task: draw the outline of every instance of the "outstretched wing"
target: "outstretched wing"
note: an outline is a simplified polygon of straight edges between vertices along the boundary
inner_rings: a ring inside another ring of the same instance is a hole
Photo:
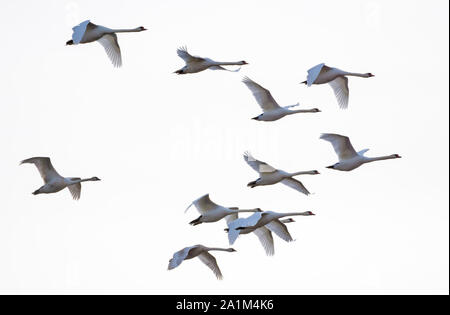
[[[88,20],[87,20],[72,28],[73,31],[72,38],[74,44],[79,44],[82,40],[87,29],[88,30],[94,28],[96,25],[92,23]]]
[[[171,270],[179,266],[187,256],[188,255],[190,250],[196,246],[190,246],[192,247],[187,247],[181,250],[174,253],[173,258],[169,260],[168,270]]]
[[[80,199],[81,191],[81,183],[76,183],[78,184],[75,184],[68,186],[68,188],[74,200],[78,200]],[[71,180],[80,180],[80,178],[68,178]]]
[[[177,55],[181,58],[187,63],[194,62],[200,62],[204,61],[204,58],[199,57],[190,55],[188,52],[186,47],[181,47],[177,49]]]
[[[257,172],[260,173],[271,173],[277,171],[275,168],[264,162],[258,160],[253,157],[249,152],[245,152],[244,155],[244,159],[247,163],[249,165]]]
[[[340,76],[335,79],[334,80],[329,82],[329,83],[332,88],[337,99],[339,105],[341,109],[346,109],[348,106],[349,97],[348,78],[344,76]]]
[[[21,161],[20,165],[21,164],[28,163],[34,164],[37,168],[41,176],[44,181],[44,183],[48,183],[50,181],[55,178],[61,177],[56,171],[53,166],[50,160],[50,158],[46,157],[34,157]]]
[[[228,237],[230,245],[234,244],[240,233],[240,229],[237,228],[250,227],[255,226],[261,218],[263,214],[263,212],[256,212],[250,216],[246,218],[239,218],[235,220],[228,222]]]
[[[322,70],[326,71],[324,70],[330,69],[323,63],[321,63],[308,70],[307,81],[307,85],[310,86],[314,83],[321,72]]]
[[[216,203],[212,202],[208,194],[205,195],[193,201],[191,205],[194,205],[200,214],[204,214],[213,209],[219,206]],[[186,211],[188,210],[190,206],[186,209]]]
[[[332,145],[340,161],[341,161],[355,157],[357,154],[350,141],[348,137],[337,134],[325,133],[323,134],[322,134],[320,138],[324,140],[329,141]]]
[[[99,38],[98,41],[104,48],[109,58],[114,66],[115,67],[121,67],[122,65],[122,60],[120,47],[118,43],[117,36],[115,33],[108,33]]]
[[[306,195],[309,195],[310,193],[303,184],[299,181],[293,178],[286,178],[281,181],[281,183],[285,184],[285,185],[294,189]]]
[[[264,88],[249,78],[248,77],[244,77],[242,81],[251,91],[257,102],[264,112],[267,111],[274,110],[280,108],[280,107],[274,99],[271,94],[270,91]]]
[[[283,223],[279,220],[272,220],[272,221],[265,225],[269,230],[273,232],[279,237],[284,240],[284,241],[289,242],[293,241],[292,237],[289,232],[285,224]]]
[[[202,262],[212,270],[217,278],[217,279],[222,280],[223,278],[222,274],[216,260],[214,256],[207,252],[202,252],[198,257]]]
[[[253,231],[258,238],[263,247],[265,251],[267,256],[273,256],[275,251],[274,250],[274,242],[272,234],[269,229],[265,227],[261,227]]]

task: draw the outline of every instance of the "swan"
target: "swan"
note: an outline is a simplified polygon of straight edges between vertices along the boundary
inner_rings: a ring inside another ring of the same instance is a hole
[[[196,219],[188,223],[194,226],[203,223],[207,223],[216,222],[224,218],[229,215],[234,214],[246,212],[253,212],[260,211],[260,208],[251,209],[247,209],[229,208],[218,205],[210,200],[209,194],[205,194],[205,195],[197,199],[190,204],[185,211],[186,213],[193,204],[201,215]]]
[[[261,227],[265,227],[287,242],[291,242],[293,240],[285,224],[280,221],[281,218],[288,216],[311,216],[315,215],[312,211],[288,213],[280,213],[272,211],[264,211],[262,212],[257,212],[247,218],[240,218],[228,223],[228,236],[230,245],[234,243],[240,234],[247,234],[253,232]]]
[[[240,70],[240,67],[236,70],[229,70],[222,67],[228,65],[245,65],[249,64],[245,61],[231,62],[218,62],[208,58],[204,58],[196,56],[193,56],[189,54],[186,47],[179,47],[177,51],[178,56],[184,60],[186,64],[184,67],[174,72],[178,74],[197,73],[203,71],[207,69],[214,70],[224,70],[232,72],[236,72]]]
[[[324,63],[322,63],[308,70],[307,80],[302,82],[302,84],[306,84],[307,86],[311,86],[313,84],[323,84],[328,83],[332,88],[337,99],[339,105],[342,109],[346,109],[348,107],[349,91],[348,84],[348,80],[347,76],[354,76],[368,78],[375,76],[371,73],[357,73],[347,72],[339,69],[326,66]]]
[[[263,113],[251,119],[262,121],[275,121],[287,115],[290,115],[298,113],[316,113],[321,111],[317,108],[309,109],[289,110],[289,108],[299,106],[299,103],[283,107],[280,107],[271,94],[270,91],[261,86],[249,78],[245,76],[242,81],[251,91],[257,102],[260,106],[263,111]]]
[[[269,229],[264,226],[256,229],[252,231],[248,230],[241,234],[247,234],[253,232],[257,237],[263,247],[265,251],[267,256],[272,256],[275,254],[274,243],[272,233]],[[238,219],[238,213],[227,216],[226,219],[227,225],[234,221]],[[291,218],[279,220],[281,224],[295,222],[295,220]],[[230,228],[226,228],[225,231],[228,232]],[[287,232],[287,227],[286,230]]]
[[[114,67],[121,67],[122,61],[121,52],[116,33],[147,31],[143,26],[131,29],[112,29],[102,26],[93,24],[88,19],[77,26],[73,27],[72,39],[66,42],[66,45],[72,45],[83,44],[98,41],[104,48]]]
[[[357,168],[363,164],[376,161],[383,160],[401,158],[401,156],[397,154],[387,155],[389,156],[373,157],[366,157],[364,154],[370,149],[366,149],[356,152],[351,143],[349,138],[338,134],[325,133],[320,136],[320,138],[331,143],[339,159],[339,162],[333,165],[326,167],[328,168],[343,171],[350,171]]]
[[[44,185],[37,190],[32,193],[34,195],[42,194],[55,193],[60,191],[67,187],[69,190],[74,200],[79,200],[81,193],[81,183],[88,181],[100,181],[99,177],[94,177],[85,179],[70,177],[64,177],[60,176],[54,168],[49,157],[34,157],[21,161],[20,165],[21,164],[30,163],[36,166],[41,176],[44,181]]]
[[[215,251],[236,252],[236,250],[232,248],[214,248],[206,247],[202,245],[196,245],[189,247],[187,247],[173,254],[173,258],[169,260],[168,270],[171,270],[177,267],[185,260],[191,259],[197,257],[206,265],[213,271],[217,278],[217,279],[221,280],[223,277],[216,260],[214,256],[209,253],[209,251]]]
[[[278,170],[264,162],[257,160],[247,151],[244,155],[244,160],[256,171],[260,174],[260,178],[254,181],[248,183],[247,186],[253,188],[257,186],[270,185],[280,182],[308,196],[310,193],[301,182],[291,177],[294,176],[307,174],[312,175],[320,174],[317,170],[296,172],[294,173],[288,173],[282,170]]]

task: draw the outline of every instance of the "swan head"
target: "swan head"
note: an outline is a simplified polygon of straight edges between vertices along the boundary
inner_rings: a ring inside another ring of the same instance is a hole
[[[366,73],[366,76],[369,77],[373,77],[376,76],[371,73]]]
[[[313,108],[312,111],[313,112],[320,112],[322,111],[317,108]]]
[[[398,154],[397,154],[390,155],[394,158],[400,158],[402,157]]]
[[[310,174],[315,175],[319,174],[321,173],[316,170],[314,170],[310,172],[312,173]]]
[[[66,42],[66,45],[73,45],[74,44],[73,40],[70,40]]]
[[[237,63],[240,65],[247,65],[249,64],[245,61],[241,61]]]
[[[91,181],[101,181],[101,179],[97,177],[93,177],[92,176]]]
[[[310,211],[307,211],[303,214],[306,216],[315,216],[315,214],[314,213]]]
[[[141,26],[137,28],[139,32],[140,31],[146,31],[147,29],[145,27]]]
[[[236,250],[232,248],[228,248],[227,251],[230,252],[238,252]]]
[[[292,223],[296,221],[292,218],[289,218],[284,221],[286,223]]]

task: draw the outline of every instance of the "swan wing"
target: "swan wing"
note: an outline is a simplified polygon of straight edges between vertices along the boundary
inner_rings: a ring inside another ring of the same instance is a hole
[[[349,93],[348,82],[348,78],[344,76],[340,76],[335,79],[329,82],[329,83],[332,88],[337,99],[339,105],[341,109],[345,109],[348,107]]]
[[[191,249],[195,248],[197,246],[190,246],[192,247],[187,247],[173,254],[173,258],[169,260],[168,270],[171,270],[179,266],[188,255]]]
[[[258,160],[253,157],[250,153],[251,152],[245,152],[244,155],[244,159],[250,167],[252,167],[256,172],[261,173],[271,173],[277,171],[275,168],[264,162]]]
[[[329,141],[332,145],[340,161],[353,158],[353,157],[357,156],[357,154],[351,143],[349,138],[338,134],[337,134],[326,133],[322,134],[320,138],[324,140]]]
[[[360,151],[359,150],[358,155],[363,155],[368,151],[370,150],[368,149],[364,149]]]
[[[177,55],[181,58],[187,63],[196,62],[202,62],[206,59],[199,57],[190,55],[188,52],[186,47],[181,47],[177,49]]]
[[[288,178],[284,179],[280,182],[287,186],[296,190],[306,195],[310,195],[310,193],[303,184],[299,181],[293,178]]]
[[[81,183],[78,183],[68,186],[68,188],[74,200],[79,200],[81,195]],[[71,180],[79,180],[82,178],[68,178]]]
[[[275,251],[274,250],[274,242],[272,234],[270,230],[265,227],[261,227],[252,232],[258,237],[258,238],[263,247],[265,251],[267,256],[273,256]]]
[[[270,91],[264,88],[249,78],[248,77],[244,77],[242,81],[250,90],[255,98],[257,102],[264,112],[267,111],[279,109],[280,107],[274,99],[271,94]]]
[[[233,221],[237,220],[239,217],[238,218],[239,213],[237,212],[230,214],[225,217],[225,222],[226,220],[227,225]],[[230,208],[228,209],[234,210],[238,210],[238,208]]]
[[[202,262],[212,270],[215,275],[219,280],[223,279],[223,278],[222,274],[218,265],[215,257],[209,253],[207,252],[202,252],[198,257]]]
[[[218,206],[216,203],[212,202],[208,194],[205,195],[199,198],[192,202],[192,203],[196,208],[200,214],[204,214],[218,207]]]
[[[293,241],[292,237],[289,232],[286,225],[279,220],[274,220],[265,225],[268,229],[274,233],[279,237],[284,240],[284,241],[289,242]]]
[[[288,109],[289,108],[296,107],[300,105],[300,103],[297,103],[297,104],[285,106],[283,106],[283,108]]]
[[[228,237],[230,245],[234,244],[240,233],[239,227],[251,227],[256,225],[261,218],[263,214],[263,212],[256,212],[250,216],[246,218],[239,218],[230,222],[228,222]]]
[[[122,60],[120,47],[118,43],[117,36],[115,33],[108,33],[99,38],[98,41],[104,48],[109,58],[114,66],[115,67],[121,67],[122,65]]]
[[[41,176],[41,177],[44,181],[44,183],[49,183],[52,179],[57,178],[62,178],[57,172],[54,168],[49,157],[34,157],[21,161],[20,165],[21,164],[28,163],[34,164],[37,168]]]
[[[308,70],[307,81],[307,85],[310,86],[315,82],[322,70],[325,70],[323,71],[330,69],[323,63],[321,63]]]
[[[87,20],[72,28],[73,31],[72,38],[74,44],[79,44],[82,40],[87,30],[88,31],[96,27],[97,26],[89,21],[91,20]]]

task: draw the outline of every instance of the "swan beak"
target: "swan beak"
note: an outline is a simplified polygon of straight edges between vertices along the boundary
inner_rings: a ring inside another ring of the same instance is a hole
[[[142,31],[147,31],[149,29],[143,28],[142,27]]]

